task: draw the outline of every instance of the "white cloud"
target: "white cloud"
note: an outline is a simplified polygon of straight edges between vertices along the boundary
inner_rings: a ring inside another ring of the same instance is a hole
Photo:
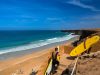
[[[84,8],[89,9],[93,11],[100,11],[100,10],[97,9],[93,6],[87,5],[81,2],[81,0],[73,0],[66,2],[66,3],[78,6]]]
[[[90,28],[100,28],[100,14],[95,14],[97,15],[91,15],[86,17],[82,17],[82,18],[75,20],[77,21],[73,21],[67,22],[69,21],[61,22],[61,24],[63,29],[77,29]]]
[[[100,14],[96,14],[98,15],[94,15],[81,18],[81,20],[94,21],[98,21],[96,20],[100,21]]]
[[[100,15],[98,13],[97,15],[93,15],[81,18],[80,20],[72,23],[70,24],[75,25],[82,28],[100,28]]]

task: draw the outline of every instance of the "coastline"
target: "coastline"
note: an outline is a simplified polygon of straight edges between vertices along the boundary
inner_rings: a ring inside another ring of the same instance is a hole
[[[34,50],[27,50],[29,51],[28,55],[26,51],[26,54],[21,56],[19,55],[15,57],[7,59],[8,60],[0,60],[0,75],[17,75],[15,74],[20,75],[32,75],[30,74],[34,71],[36,72],[38,71],[37,75],[43,75],[47,65],[48,65],[48,60],[51,56],[52,51],[54,51],[54,48],[58,46],[59,44],[59,49],[63,52],[59,52],[62,54],[60,54],[62,59],[61,60],[60,62],[64,64],[66,64],[65,69],[68,67],[68,64],[72,64],[70,63],[74,61],[72,60],[66,60],[66,55],[67,57],[70,52],[74,47],[73,48],[72,43],[78,39],[80,38],[77,37],[75,38],[74,36],[74,38],[69,40],[70,41],[64,41],[60,43],[58,43],[55,45],[56,44],[51,44],[51,47],[50,44],[48,48],[47,45],[44,49],[44,46],[42,49],[41,47],[39,51],[38,49],[35,53]],[[98,43],[94,44],[92,49],[91,52],[100,50],[100,40]],[[99,37],[100,36],[100,32],[98,32]],[[25,52],[20,52],[21,54]],[[98,34],[96,33],[92,35]],[[17,54],[18,53],[14,54],[17,55]],[[22,74],[19,73],[22,72]],[[61,71],[62,72],[64,69]]]
[[[7,54],[9,55],[2,55],[4,58],[4,56],[6,57],[1,60],[0,61],[0,75],[13,75],[11,74],[16,73],[20,70],[21,70],[25,73],[21,75],[28,75],[33,71],[31,70],[36,70],[34,71],[38,70],[39,72],[39,74],[37,75],[41,75],[43,74],[43,70],[44,70],[48,62],[48,59],[51,55],[51,53],[54,49],[56,47],[59,45],[60,49],[63,51],[64,46],[71,46],[72,42],[76,41],[77,39],[78,41],[78,36],[76,37],[74,37],[69,40],[61,42],[56,44],[52,44],[47,47],[48,46],[41,48],[39,49],[41,50],[36,50],[36,52],[33,51],[35,50],[29,50],[22,52],[24,51],[20,52],[19,51],[17,55],[17,53],[13,53],[16,55],[11,55],[12,53]],[[8,59],[7,59],[8,57],[13,57]],[[22,55],[20,57],[19,53]],[[23,55],[24,54],[26,55]],[[3,60],[4,59],[6,60]]]
[[[41,51],[47,49],[58,46],[59,45],[65,44],[66,42],[69,43],[73,42],[73,41],[78,39],[79,37],[79,35],[73,35],[73,37],[67,40],[66,40],[59,42],[53,43],[46,45],[45,45],[41,47],[30,49],[20,51],[10,52],[2,54],[0,54],[0,60],[2,61],[7,59],[11,59],[23,56],[29,54]]]

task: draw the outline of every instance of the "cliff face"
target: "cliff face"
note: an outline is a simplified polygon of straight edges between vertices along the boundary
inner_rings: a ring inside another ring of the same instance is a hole
[[[62,30],[62,32],[69,32],[73,33],[77,35],[80,35],[80,39],[83,39],[92,34],[99,32],[99,28],[98,31],[94,29],[95,30]]]

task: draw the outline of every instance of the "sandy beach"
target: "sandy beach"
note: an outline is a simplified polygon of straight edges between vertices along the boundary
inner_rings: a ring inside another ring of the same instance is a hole
[[[4,61],[4,59],[0,61],[0,75],[31,75],[32,71],[38,71],[37,75],[43,75],[45,70],[48,63],[48,59],[51,57],[51,53],[55,50],[53,49],[58,46],[58,44],[54,45],[54,43],[52,47],[50,46],[52,48],[49,48],[42,50],[34,52],[29,51],[32,53],[27,54],[22,56],[14,57],[11,55],[10,56],[13,58],[5,59]],[[60,46],[59,47],[62,52],[61,53],[65,52],[64,51],[64,48],[65,46],[70,47],[72,42],[73,42],[77,39],[79,38],[75,38],[71,40],[66,42],[63,42],[59,44]],[[7,55],[9,56],[9,54]]]
[[[45,69],[48,62],[49,57],[50,59],[51,53],[54,49],[55,48],[50,48],[50,49],[37,52],[27,55],[24,56],[19,58],[6,60],[7,61],[0,61],[0,75],[13,75],[15,73],[19,74],[21,72],[19,71],[24,72],[20,75],[29,75],[32,71],[32,69],[39,72],[38,73],[37,75],[41,75],[45,72],[42,71]],[[60,50],[62,47],[62,52],[63,50],[64,45],[62,45],[61,47],[60,45]]]
[[[32,69],[36,71],[37,70],[39,69],[44,62],[46,62],[46,60],[47,60],[49,56],[52,51],[52,49],[50,49],[47,51],[45,50],[30,54],[19,58],[6,60],[7,61],[1,61],[0,64],[0,72],[1,70],[0,75],[11,75],[12,73],[16,73],[21,70],[23,73],[22,75],[27,75],[31,73],[32,71]]]

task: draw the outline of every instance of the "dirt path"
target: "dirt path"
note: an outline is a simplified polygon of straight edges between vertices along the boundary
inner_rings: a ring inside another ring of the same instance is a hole
[[[70,56],[68,54],[65,54],[61,55],[61,58],[60,63],[61,63],[58,68],[57,71],[57,73],[53,75],[61,75],[64,70],[72,63],[73,63],[74,60],[72,60],[66,58]]]

